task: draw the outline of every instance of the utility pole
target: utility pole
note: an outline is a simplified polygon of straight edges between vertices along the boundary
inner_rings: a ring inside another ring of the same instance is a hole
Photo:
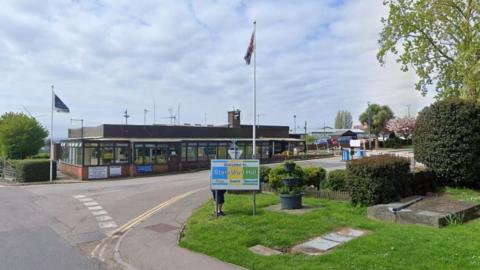
[[[153,108],[153,125],[155,125],[156,121],[156,103],[154,99]]]
[[[304,132],[305,136],[304,134],[305,144],[305,155],[307,155],[308,146],[307,141],[307,121],[305,121],[304,126]]]
[[[296,126],[297,128],[296,121],[296,115],[293,115],[294,121],[294,134],[296,134]]]
[[[146,125],[146,116],[148,112],[151,112],[149,110],[145,108],[144,111],[144,125]]]
[[[128,114],[127,108],[124,112],[123,118],[124,116],[125,120],[125,125],[128,125],[128,118],[131,116],[129,115]]]
[[[369,149],[372,150],[371,143],[371,117],[369,107],[370,107],[370,103],[368,100],[367,104],[368,120],[369,138],[368,136],[369,145]]]
[[[409,118],[411,117],[410,110],[411,105],[409,104],[405,106],[407,106],[407,108],[408,114],[407,114]]]

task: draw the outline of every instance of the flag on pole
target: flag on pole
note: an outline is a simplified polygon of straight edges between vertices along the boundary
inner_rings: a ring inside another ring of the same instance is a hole
[[[54,99],[54,107],[57,112],[69,113],[70,111],[69,109],[61,99],[55,94]]]
[[[247,65],[249,65],[251,61],[251,57],[255,49],[255,29],[252,33],[249,45],[245,57],[244,55],[244,59]]]

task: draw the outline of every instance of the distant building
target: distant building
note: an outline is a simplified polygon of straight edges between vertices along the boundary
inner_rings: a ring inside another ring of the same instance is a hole
[[[68,129],[68,139],[61,142],[61,154],[59,160],[59,169],[63,172],[81,179],[92,179],[162,173],[172,171],[178,171],[209,167],[211,159],[228,159],[235,149],[241,159],[251,158],[253,152],[252,145],[252,126],[240,124],[240,110],[228,112],[228,124],[223,126],[175,125],[136,125],[106,124],[95,127],[87,127],[76,129]],[[290,136],[288,126],[268,126],[262,125],[257,127],[256,157],[261,160],[268,161],[284,153],[293,153],[293,148],[304,148],[304,141],[297,136]]]

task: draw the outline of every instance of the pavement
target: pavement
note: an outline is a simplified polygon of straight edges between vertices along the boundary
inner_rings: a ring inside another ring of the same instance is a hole
[[[239,267],[178,247],[177,243],[181,228],[193,211],[209,199],[211,195],[209,189],[209,170],[200,172],[104,181],[93,181],[55,185],[47,184],[20,186],[8,186],[0,183],[0,246],[1,268],[11,269],[239,269]],[[329,169],[345,167],[337,158],[306,161],[300,161],[299,164],[321,166]]]

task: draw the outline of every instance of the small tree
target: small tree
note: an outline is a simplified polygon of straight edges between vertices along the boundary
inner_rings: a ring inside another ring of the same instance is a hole
[[[398,135],[402,136],[405,139],[409,139],[412,134],[414,129],[415,129],[416,119],[411,117],[401,117],[403,118],[398,118],[390,119],[386,124],[386,129],[389,131],[393,132]]]
[[[37,120],[22,113],[16,113],[11,112],[3,114],[0,118],[0,154],[4,157],[14,159],[22,159],[37,154],[40,149],[44,144],[44,141],[48,134],[47,130],[41,126]]]
[[[413,137],[414,154],[416,159],[434,171],[437,175],[455,183],[472,183],[480,180],[480,106],[474,102],[456,99],[449,99],[436,102],[430,106],[423,109],[418,115]]]
[[[336,116],[335,119],[335,128],[338,129],[350,129],[352,126],[353,125],[352,116],[350,112],[345,110],[340,110],[342,111],[338,111]]]
[[[378,137],[381,132],[385,131],[385,127],[388,120],[392,119],[394,116],[392,110],[386,105],[382,106],[378,104],[369,104],[365,112],[360,115],[359,120],[364,126],[367,126],[370,131],[376,136],[375,141],[375,147],[378,148]]]

